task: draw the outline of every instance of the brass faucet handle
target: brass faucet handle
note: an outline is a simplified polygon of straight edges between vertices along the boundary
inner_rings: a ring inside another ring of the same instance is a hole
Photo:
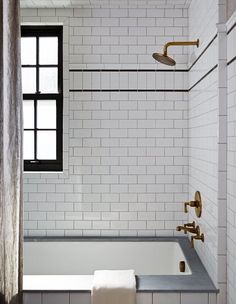
[[[200,237],[201,241],[204,242],[205,241],[205,237],[203,233],[202,233]]]
[[[190,207],[194,207],[198,208],[199,206],[199,201],[190,201],[189,204]]]
[[[184,224],[184,227],[190,227],[195,228],[196,226],[196,225],[195,221],[192,222]]]
[[[188,213],[188,207],[187,209],[188,206],[198,208],[199,206],[199,202],[197,201],[188,201],[190,202],[185,202],[184,205],[184,212],[187,213]]]
[[[187,213],[188,213],[188,206],[191,206],[192,202],[192,201],[188,202],[185,202],[184,205],[184,212]]]
[[[184,205],[184,212],[187,213],[188,213],[188,211],[187,207],[189,204],[189,202],[185,202]]]
[[[203,243],[205,239],[203,232],[202,234],[196,235],[195,238],[197,240],[201,240]]]
[[[195,212],[197,217],[201,217],[202,209],[202,204],[201,195],[199,191],[196,191],[195,194],[194,200],[192,201],[188,201],[184,203],[184,212],[187,213],[188,213],[188,205],[189,207],[193,207],[195,208]]]
[[[194,240],[201,240],[203,243],[205,240],[205,238],[203,232],[202,234],[198,234],[194,236],[191,236],[191,247],[194,248]]]

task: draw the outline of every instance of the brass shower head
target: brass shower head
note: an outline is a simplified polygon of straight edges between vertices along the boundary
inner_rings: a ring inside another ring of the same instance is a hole
[[[157,61],[163,64],[169,65],[170,66],[174,66],[176,64],[175,60],[168,56],[160,53],[153,53],[152,57]]]
[[[163,50],[163,54],[159,53],[153,53],[152,56],[155,60],[159,62],[170,66],[174,66],[176,64],[175,60],[168,56],[167,51],[168,47],[171,46],[183,46],[196,45],[198,48],[199,44],[199,39],[195,40],[197,41],[185,41],[169,42],[165,44]]]

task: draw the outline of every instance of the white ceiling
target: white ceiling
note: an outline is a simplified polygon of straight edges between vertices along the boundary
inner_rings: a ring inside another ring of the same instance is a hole
[[[20,0],[21,7],[24,8],[62,8],[85,7],[134,7],[138,8],[151,7],[168,7],[183,8],[187,8],[192,0]]]

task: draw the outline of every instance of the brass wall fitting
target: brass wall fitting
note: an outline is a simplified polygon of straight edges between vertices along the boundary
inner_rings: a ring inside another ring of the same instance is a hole
[[[195,209],[196,216],[200,218],[202,213],[202,202],[201,195],[199,191],[196,191],[195,194],[194,201],[185,202],[184,205],[184,212],[187,213],[188,213],[188,206],[190,207],[194,207]]]

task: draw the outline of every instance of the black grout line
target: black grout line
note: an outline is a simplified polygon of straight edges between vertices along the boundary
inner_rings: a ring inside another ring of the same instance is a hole
[[[231,32],[236,26],[236,21],[227,32],[227,34],[228,36]],[[227,66],[228,66],[236,60],[236,56],[234,56],[228,63],[227,61]]]
[[[151,69],[69,69],[69,72],[83,72],[81,73],[88,72],[187,72],[190,70],[186,69]]]
[[[212,44],[217,37],[217,33],[211,40],[201,53],[188,69],[176,69],[170,70],[172,69],[158,69],[160,70],[154,69],[71,69],[68,71],[73,72],[127,72],[180,72],[189,72],[198,61]],[[188,89],[70,89],[69,92],[189,92],[213,71],[217,68],[217,64],[211,69],[203,76],[193,85]],[[227,65],[231,64],[235,59],[236,61],[236,57],[234,57],[231,61],[227,63]],[[228,33],[236,26],[236,23],[235,23]]]
[[[202,52],[198,57],[192,64],[188,69],[69,69],[69,72],[189,72],[192,68],[199,60],[211,45],[217,37],[218,35],[216,34],[208,44]],[[232,30],[236,27],[236,21],[233,26],[227,31],[227,35],[229,35]],[[232,62],[236,60],[236,56],[228,62],[227,65],[231,64]]]
[[[228,63],[227,61],[227,66],[228,66],[233,63],[236,59],[236,56],[234,56]]]
[[[204,49],[201,53],[192,64],[188,69],[69,69],[69,72],[111,72],[189,72],[192,68],[198,61],[211,45],[217,37],[217,33]],[[236,27],[236,24],[235,25]]]
[[[232,26],[227,32],[227,35],[229,35],[232,30],[236,27],[236,21]]]
[[[189,72],[192,68],[198,61],[207,50],[211,45],[217,37],[217,33],[212,39],[201,53],[197,58],[192,64],[189,68],[188,70]]]
[[[187,92],[190,90],[186,89],[70,89],[69,92]]]
[[[70,92],[188,92],[188,89],[74,89],[76,90],[71,89]]]
[[[195,86],[196,86],[204,79],[212,72],[218,67],[218,64],[217,64],[212,68],[204,75],[193,85],[190,87],[188,91],[190,92]]]
[[[205,74],[194,84],[188,89],[70,89],[69,92],[189,92],[204,79],[219,66],[217,64],[214,66]],[[236,60],[236,57],[233,59]]]

